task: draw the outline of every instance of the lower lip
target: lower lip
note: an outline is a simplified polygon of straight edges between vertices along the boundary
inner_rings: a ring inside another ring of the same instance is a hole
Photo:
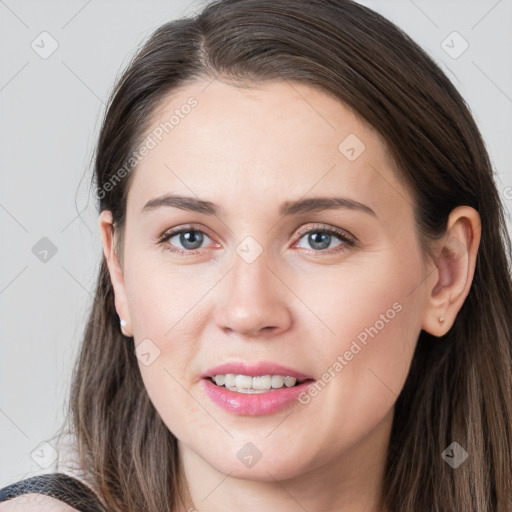
[[[265,415],[274,413],[284,408],[297,400],[298,396],[305,391],[310,385],[314,384],[315,380],[308,380],[296,386],[269,391],[265,393],[248,394],[231,391],[224,387],[218,386],[206,378],[202,380],[204,388],[210,399],[217,405],[227,411],[235,414],[253,416]]]

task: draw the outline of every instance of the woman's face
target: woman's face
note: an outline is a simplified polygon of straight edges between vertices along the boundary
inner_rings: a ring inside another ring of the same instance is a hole
[[[339,101],[313,88],[297,83],[275,82],[242,89],[218,81],[192,83],[175,93],[154,116],[129,192],[124,243],[123,281],[115,283],[116,308],[134,337],[141,372],[148,394],[164,422],[180,442],[181,449],[226,475],[263,480],[291,478],[333,462],[363,456],[382,460],[385,443],[389,437],[394,404],[406,378],[424,314],[427,270],[419,245],[414,224],[411,196],[394,174],[382,139]],[[291,387],[255,393],[226,390],[203,377],[214,374],[276,375],[260,379],[234,378],[238,386],[282,385],[282,378],[294,373],[309,379],[298,388]],[[154,203],[164,196],[187,196],[187,200]],[[184,231],[161,240],[170,230]],[[211,371],[219,365],[238,365]]]

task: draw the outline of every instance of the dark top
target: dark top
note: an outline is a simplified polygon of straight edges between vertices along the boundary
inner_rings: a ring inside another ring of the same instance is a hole
[[[5,501],[20,495],[30,493],[37,493],[46,495],[61,501],[82,512],[107,512],[92,490],[86,485],[77,479],[63,473],[50,473],[36,476],[13,483],[5,487],[0,489],[0,502]]]

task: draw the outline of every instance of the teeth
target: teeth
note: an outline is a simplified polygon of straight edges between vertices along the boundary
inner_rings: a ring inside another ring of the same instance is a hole
[[[297,381],[297,379],[293,377],[289,376],[288,376],[284,378],[284,383],[286,387],[291,387],[295,385]],[[274,388],[274,383],[273,386]]]
[[[259,393],[271,390],[294,386],[297,382],[297,378],[289,376],[271,375],[258,376],[254,377],[244,375],[227,374],[223,375],[217,375],[213,377],[214,382],[219,386],[225,386],[227,389],[244,393]]]
[[[271,384],[273,388],[282,388],[285,383],[286,378],[278,375],[273,375],[271,379]]]
[[[242,375],[237,375],[235,378],[235,386],[238,388],[252,388],[253,378],[248,376]]]
[[[224,384],[227,388],[227,386],[231,387],[235,386],[236,376],[237,375],[232,374],[228,374],[224,376],[225,378],[225,382]]]
[[[214,377],[214,379],[215,383],[220,386],[224,385],[226,380],[226,375],[218,375]]]
[[[268,390],[272,388],[272,381],[274,377],[280,378],[277,376],[271,376],[273,377],[266,375],[268,376],[261,376],[253,377],[252,380],[252,389]]]

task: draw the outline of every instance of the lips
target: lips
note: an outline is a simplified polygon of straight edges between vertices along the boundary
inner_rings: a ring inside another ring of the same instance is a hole
[[[299,403],[299,398],[303,393],[307,393],[309,386],[314,386],[315,380],[308,380],[293,387],[278,389],[260,394],[245,394],[234,392],[218,386],[211,382],[207,376],[199,381],[205,393],[214,404],[228,413],[236,415],[253,416],[264,416],[276,413],[288,407],[302,407]]]
[[[210,368],[200,375],[200,381],[203,389],[212,402],[229,413],[239,415],[258,416],[271,414],[298,403],[298,396],[307,391],[308,387],[315,383],[314,377],[303,372],[275,362],[265,361],[254,363],[240,362],[231,362]],[[294,377],[297,381],[295,386],[272,389],[256,394],[247,394],[227,389],[223,386],[217,386],[213,380],[214,376],[227,374],[244,375],[250,377],[254,377],[270,375],[278,375],[284,377]]]
[[[277,375],[294,377],[299,381],[313,379],[314,377],[289,367],[277,363],[264,361],[257,363],[233,362],[224,364],[210,368],[201,374],[199,377],[203,379],[207,378],[211,378],[216,375],[231,374],[244,375],[254,377],[268,375]]]

